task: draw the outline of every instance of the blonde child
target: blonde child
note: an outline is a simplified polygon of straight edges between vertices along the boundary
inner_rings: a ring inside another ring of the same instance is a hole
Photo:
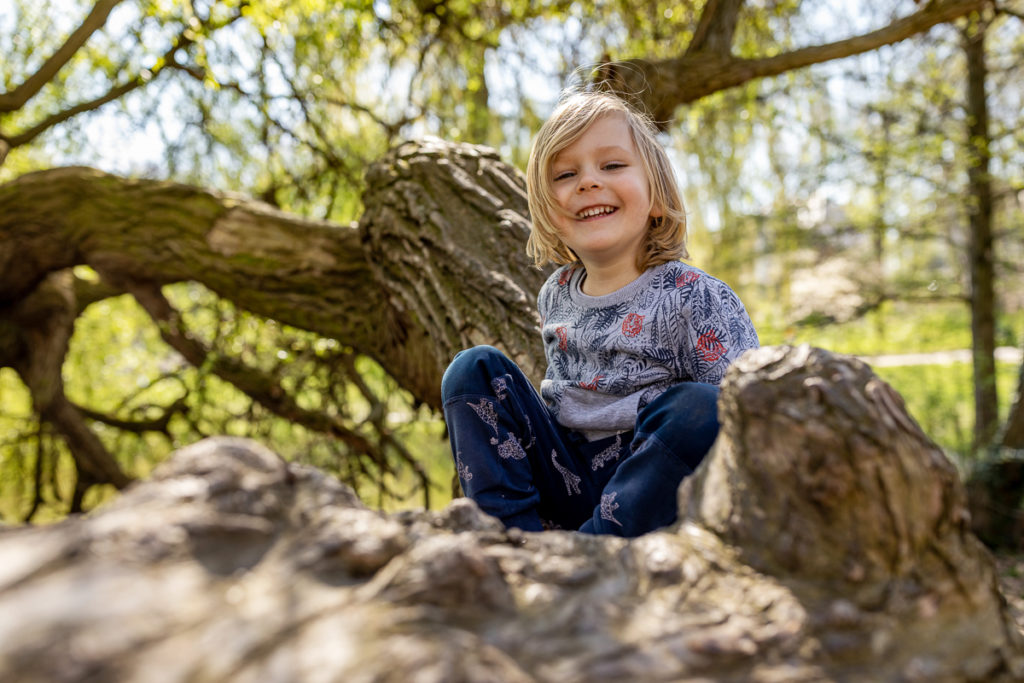
[[[605,92],[576,92],[563,99],[535,139],[526,174],[533,225],[527,249],[539,267],[551,261],[561,265],[540,289],[538,305],[548,366],[539,396],[518,367],[494,347],[480,346],[458,353],[442,380],[444,408],[457,469],[464,492],[507,526],[531,531],[558,528],[633,537],[675,522],[677,485],[701,462],[717,436],[717,388],[729,363],[759,341],[741,301],[726,284],[679,260],[686,257],[684,207],[671,167],[650,120],[613,95]]]

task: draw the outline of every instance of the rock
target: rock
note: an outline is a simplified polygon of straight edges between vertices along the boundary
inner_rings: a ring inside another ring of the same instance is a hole
[[[0,681],[434,681],[807,680],[1007,681],[1024,679],[1024,648],[997,588],[993,560],[970,531],[965,496],[954,468],[909,418],[898,395],[858,360],[808,348],[771,347],[748,353],[730,371],[722,390],[723,433],[705,464],[680,489],[681,522],[631,541],[559,531],[528,533],[507,530],[464,498],[444,510],[385,514],[365,508],[351,491],[315,469],[293,465],[250,441],[217,437],[180,450],[153,474],[104,509],[48,527],[4,528],[0,536]]]

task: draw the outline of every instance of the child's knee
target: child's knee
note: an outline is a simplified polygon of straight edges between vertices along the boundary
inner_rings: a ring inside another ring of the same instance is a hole
[[[649,434],[658,433],[664,442],[703,436],[699,440],[714,440],[717,435],[719,427],[717,405],[720,389],[715,385],[693,382],[685,382],[669,388],[644,408],[639,416],[637,431]]]
[[[502,352],[493,346],[481,345],[461,351],[455,356],[442,377],[441,388],[443,403],[456,396],[480,393],[490,387],[490,381],[508,361]]]
[[[677,408],[684,408],[687,419],[694,429],[712,429],[717,433],[719,424],[718,419],[718,409],[719,387],[714,385],[702,383],[686,383],[681,396],[675,398]]]

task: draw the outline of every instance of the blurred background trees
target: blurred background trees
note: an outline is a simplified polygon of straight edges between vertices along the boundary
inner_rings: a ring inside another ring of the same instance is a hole
[[[863,356],[971,349],[971,364],[877,367],[906,398],[916,419],[959,463],[970,464],[1003,440],[1019,450],[1024,408],[1014,402],[1024,321],[1024,133],[1024,37],[1021,2],[903,1],[868,8],[824,0],[459,2],[64,0],[10,0],[0,12],[0,184],[40,169],[81,164],[131,178],[173,181],[252,196],[301,219],[349,227],[364,215],[365,170],[402,140],[427,136],[493,146],[507,163],[524,167],[532,135],[553,106],[560,87],[593,76],[588,65],[613,64],[597,72],[638,98],[657,115],[689,202],[693,261],[738,289],[767,344],[805,342]],[[44,416],[15,363],[16,309],[30,293],[10,291],[0,305],[0,509],[3,520],[43,520],[96,505],[132,477],[144,476],[170,450],[212,433],[253,435],[284,455],[326,468],[357,488],[367,503],[387,507],[444,503],[450,495],[451,465],[437,409],[341,334],[284,322],[187,277],[159,291],[173,315],[165,319],[83,263],[62,276],[74,290],[73,331],[58,375],[69,403],[126,480],[83,475],[57,422]],[[137,217],[142,226],[162,209],[152,206]]]

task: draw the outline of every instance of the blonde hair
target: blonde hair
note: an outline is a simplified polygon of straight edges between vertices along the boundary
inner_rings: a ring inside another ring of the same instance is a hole
[[[561,101],[535,138],[527,166],[528,199],[532,222],[526,250],[539,268],[549,263],[564,264],[579,262],[579,258],[562,240],[552,217],[565,211],[555,202],[552,185],[551,166],[556,155],[577,141],[598,118],[614,113],[623,114],[649,183],[651,202],[650,211],[659,215],[651,218],[644,243],[637,257],[637,267],[642,272],[653,266],[687,257],[685,209],[675,176],[666,153],[656,138],[657,130],[649,118],[615,95],[601,91],[572,92]]]

